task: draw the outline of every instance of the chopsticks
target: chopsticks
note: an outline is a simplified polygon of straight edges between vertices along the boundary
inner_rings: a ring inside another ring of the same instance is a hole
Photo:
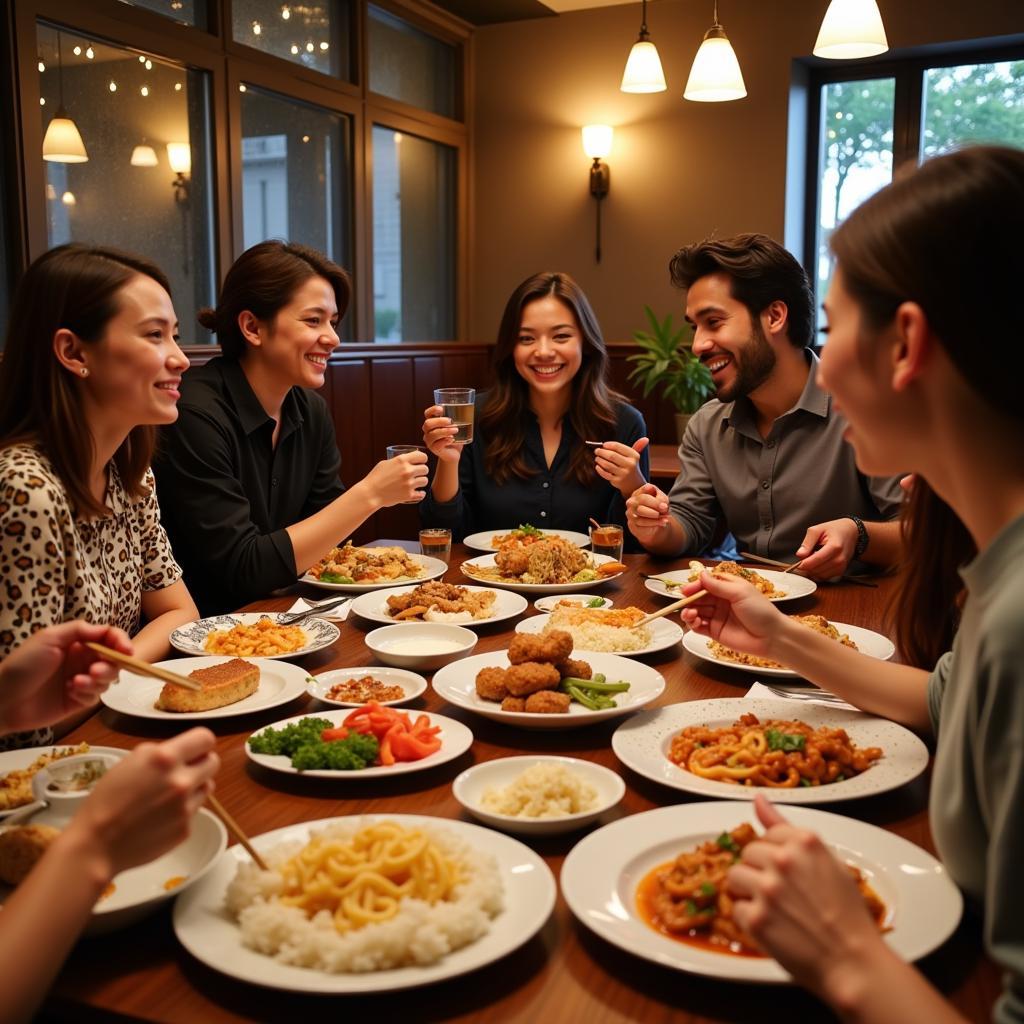
[[[154,665],[133,656],[126,655],[99,643],[86,642],[85,646],[92,650],[106,660],[128,669],[137,674],[153,678],[178,685],[191,690],[202,691],[202,685],[190,678]]]
[[[206,798],[209,805],[248,853],[259,868],[264,871],[269,870],[259,853],[255,849],[245,833],[231,815],[223,806],[216,797],[211,794]]]
[[[762,556],[747,552],[739,552],[742,559],[746,561],[752,561],[777,567],[783,568],[784,572],[788,572],[802,563],[798,562],[792,565]],[[844,574],[838,578],[842,581],[853,583],[862,587],[877,588],[877,584],[856,576]]]
[[[671,603],[658,611],[649,614],[635,624],[635,628],[643,626],[661,617],[665,616],[696,602],[709,593],[704,589],[702,589],[687,597]]]

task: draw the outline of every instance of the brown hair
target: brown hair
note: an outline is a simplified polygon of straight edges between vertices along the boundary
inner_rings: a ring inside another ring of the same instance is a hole
[[[89,492],[89,471],[94,455],[94,441],[88,430],[83,430],[82,400],[78,382],[54,356],[53,339],[58,330],[67,329],[86,344],[101,341],[109,323],[119,312],[118,292],[137,275],[149,276],[170,294],[169,281],[158,267],[139,257],[109,248],[70,244],[50,250],[31,263],[17,287],[10,316],[6,346],[0,368],[0,447],[29,442],[43,449],[79,515],[104,515],[106,510]],[[113,461],[128,493],[136,497],[148,494],[142,483],[154,451],[155,429],[148,424],[133,428],[114,454]]]
[[[506,304],[499,327],[494,355],[495,384],[480,411],[480,428],[487,439],[483,462],[488,474],[499,486],[515,476],[526,480],[537,472],[528,466],[522,454],[525,442],[524,418],[529,413],[529,386],[514,367],[514,352],[518,342],[524,307],[531,302],[549,296],[559,299],[572,310],[582,336],[582,364],[572,381],[572,394],[567,417],[580,439],[608,436],[616,423],[616,406],[625,402],[625,398],[608,387],[608,355],[597,319],[583,291],[568,274],[543,271],[528,278],[517,287]],[[571,457],[567,475],[585,485],[597,480],[592,454],[581,444]]]
[[[350,301],[351,287],[348,275],[343,269],[318,251],[302,245],[273,240],[268,240],[251,247],[235,260],[224,279],[216,309],[204,307],[197,315],[198,322],[217,336],[223,355],[230,359],[241,360],[248,347],[238,323],[240,314],[249,310],[259,321],[270,322],[282,308],[288,304],[297,289],[311,277],[320,276],[327,280],[334,290],[339,318],[345,315]]]
[[[763,234],[747,233],[720,240],[708,239],[679,249],[670,261],[670,274],[673,285],[687,290],[699,279],[714,273],[725,273],[730,279],[731,295],[748,309],[753,322],[773,301],[783,301],[788,309],[787,335],[792,345],[798,348],[809,348],[813,341],[814,309],[813,293],[805,271],[793,256],[777,242]]]
[[[1016,298],[1024,272],[1024,257],[1019,240],[1024,236],[1024,151],[986,146],[972,147],[927,161],[865,202],[834,233],[831,240],[846,288],[861,308],[867,331],[862,343],[891,322],[900,304],[911,300],[922,307],[933,335],[974,391],[994,410],[1019,423],[1024,417],[1019,391],[1023,365],[1024,305]],[[955,631],[962,585],[955,569],[975,553],[973,540],[951,509],[918,477],[903,516],[906,567],[896,605],[896,631],[904,656],[925,668],[933,667],[941,643],[946,650]],[[999,371],[992,373],[992,357],[998,357]]]

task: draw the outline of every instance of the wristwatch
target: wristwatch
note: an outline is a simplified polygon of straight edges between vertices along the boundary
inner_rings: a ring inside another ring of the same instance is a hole
[[[865,526],[861,518],[851,514],[846,516],[855,523],[858,533],[858,537],[851,560],[858,560],[866,549],[869,543],[869,536]]]

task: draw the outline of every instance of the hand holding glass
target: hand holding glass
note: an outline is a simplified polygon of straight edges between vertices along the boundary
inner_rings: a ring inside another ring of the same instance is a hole
[[[475,402],[475,389],[469,388],[434,389],[434,402],[443,409],[443,415],[452,421],[452,425],[458,428],[451,440],[452,444],[461,445],[471,443],[473,439],[473,430]]]
[[[414,445],[389,445],[386,450],[386,458],[389,460],[401,455],[417,451],[423,451],[422,446]],[[418,504],[421,498],[412,498],[404,501],[405,504]]]

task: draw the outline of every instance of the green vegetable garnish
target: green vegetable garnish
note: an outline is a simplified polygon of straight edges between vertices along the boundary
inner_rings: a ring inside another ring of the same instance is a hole
[[[327,572],[322,572],[319,578],[321,582],[340,584],[352,584],[356,581],[351,577],[337,573]]]
[[[375,737],[354,732],[344,739],[327,742],[321,740],[321,732],[335,727],[331,720],[308,717],[279,729],[269,727],[249,738],[249,746],[253,753],[290,757],[292,765],[298,771],[314,769],[347,770],[359,770],[374,764],[377,760],[379,745]]]
[[[801,787],[808,787],[812,786],[812,782],[806,778],[801,778],[800,783]]]
[[[700,887],[700,894],[707,897],[715,896],[717,892],[716,886],[712,883],[708,882],[703,882]]]
[[[696,915],[698,911],[696,904],[691,900],[686,900],[684,904],[686,912],[690,915]]]
[[[572,578],[571,582],[592,582],[600,578],[600,574],[595,569],[583,569],[576,573]]]
[[[591,599],[586,603],[585,607],[592,608],[597,608],[602,607],[606,602],[604,598],[596,597]]]
[[[775,729],[767,729],[765,734],[770,750],[788,752],[799,751],[804,749],[806,737],[801,734],[787,734]]]
[[[526,536],[531,536],[538,537],[542,536],[542,531],[530,524],[520,524],[518,528],[514,532],[522,534]]]
[[[729,832],[723,832],[716,840],[717,844],[721,849],[726,850],[735,854],[739,854],[740,849]]]

